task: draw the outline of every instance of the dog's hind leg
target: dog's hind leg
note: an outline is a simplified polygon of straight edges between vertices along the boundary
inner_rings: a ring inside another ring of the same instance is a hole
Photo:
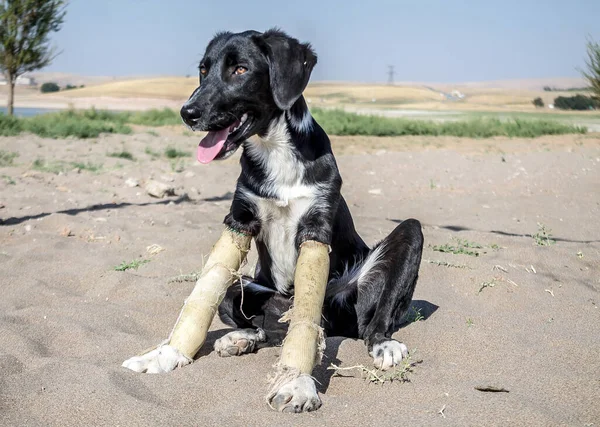
[[[214,349],[221,357],[236,356],[252,352],[259,347],[277,345],[281,343],[287,331],[287,324],[279,322],[280,317],[291,307],[291,299],[280,294],[274,290],[256,283],[253,279],[244,276],[240,282],[235,283],[228,290],[218,310],[219,318],[224,323],[237,329],[226,334],[215,342]]]
[[[395,326],[407,313],[417,281],[423,246],[423,237],[419,221],[410,219],[403,222],[387,237],[376,246],[369,255],[372,265],[358,282],[356,304],[359,336],[364,339],[369,352],[374,359],[374,365],[381,369],[388,369],[398,364],[408,353],[406,345],[391,338]]]

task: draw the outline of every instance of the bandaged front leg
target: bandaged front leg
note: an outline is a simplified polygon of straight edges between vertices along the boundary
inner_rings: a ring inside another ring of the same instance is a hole
[[[273,409],[284,412],[304,412],[318,409],[321,405],[311,373],[315,365],[320,362],[325,344],[321,325],[322,309],[329,272],[329,249],[328,245],[313,241],[306,241],[300,247],[300,251],[296,266],[294,282],[294,305],[289,313],[290,323],[287,335],[284,341],[281,355],[271,391],[267,396],[267,401]]]
[[[157,348],[140,356],[133,357],[124,362],[123,366],[138,372],[167,372],[191,362],[198,351],[205,342],[208,331],[219,305],[224,297],[227,289],[233,282],[237,276],[237,272],[243,263],[250,248],[251,236],[226,229],[213,248],[198,280],[192,292],[185,302],[178,319],[168,340]]]

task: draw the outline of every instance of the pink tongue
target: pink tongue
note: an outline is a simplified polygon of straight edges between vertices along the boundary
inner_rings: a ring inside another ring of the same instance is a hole
[[[230,132],[230,127],[217,131],[212,131],[208,132],[207,136],[201,140],[197,150],[197,160],[201,163],[206,164],[212,161],[220,152]]]

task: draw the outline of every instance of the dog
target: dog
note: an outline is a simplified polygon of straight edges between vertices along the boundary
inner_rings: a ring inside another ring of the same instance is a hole
[[[294,274],[300,246],[310,239],[330,246],[329,275],[322,312],[322,326],[327,336],[342,336],[364,340],[377,368],[390,369],[408,355],[407,346],[390,337],[407,313],[417,281],[423,246],[423,237],[420,222],[412,218],[402,222],[383,240],[370,249],[357,233],[348,207],[341,193],[342,181],[327,134],[312,117],[302,94],[318,59],[312,47],[277,29],[264,32],[219,33],[211,40],[199,65],[199,85],[181,109],[181,118],[191,130],[208,132],[197,148],[197,160],[204,163],[229,157],[242,146],[241,169],[232,203],[223,223],[230,229],[253,236],[259,255],[254,277],[242,277],[242,283],[230,287],[218,309],[220,320],[236,329],[216,341],[215,349],[220,356],[242,355],[262,346],[279,344],[285,338],[288,325],[280,322],[281,316],[291,308],[294,291]],[[321,404],[312,377],[307,376],[284,396],[275,396],[270,404],[276,409],[297,412],[316,410]]]

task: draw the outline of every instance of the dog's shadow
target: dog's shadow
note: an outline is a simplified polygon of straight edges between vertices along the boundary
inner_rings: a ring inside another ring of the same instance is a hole
[[[338,357],[339,349],[343,341],[354,338],[348,338],[340,336],[327,337],[327,345],[323,355],[323,359],[321,364],[315,367],[313,375],[317,382],[317,388],[320,393],[325,393],[329,387],[334,371],[327,368],[332,364],[339,366],[342,362]],[[412,323],[416,320],[422,321],[426,320],[440,307],[425,300],[413,300],[405,318],[394,328],[394,333],[400,329]],[[414,318],[418,315],[418,319]]]

